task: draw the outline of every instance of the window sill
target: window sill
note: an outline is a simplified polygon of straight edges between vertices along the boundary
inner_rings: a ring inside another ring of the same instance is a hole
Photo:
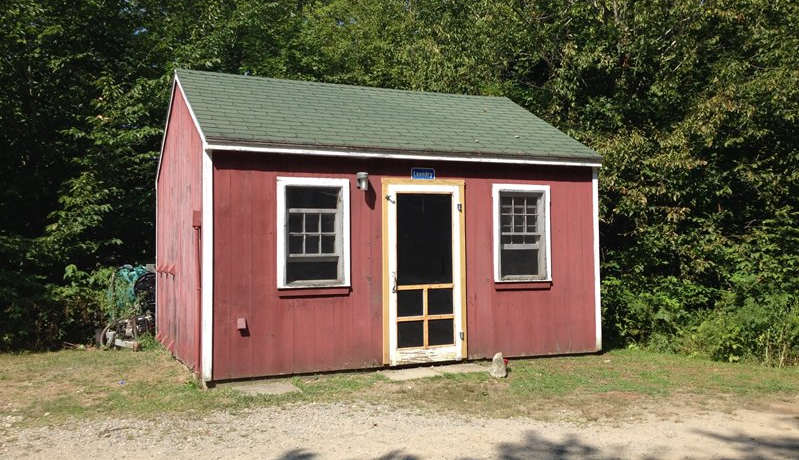
[[[552,286],[552,280],[548,281],[511,282],[494,282],[494,288],[499,291],[510,290],[550,290]]]
[[[346,296],[350,294],[351,290],[351,286],[331,287],[319,287],[310,286],[306,287],[286,288],[278,288],[278,297],[282,298],[305,297],[318,297],[341,296]]]

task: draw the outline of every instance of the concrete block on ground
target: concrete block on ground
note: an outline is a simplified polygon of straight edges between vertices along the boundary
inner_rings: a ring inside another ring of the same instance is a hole
[[[263,382],[237,382],[225,384],[224,387],[250,395],[280,395],[300,391],[300,389],[295,386],[290,382],[286,381],[265,381]]]
[[[383,375],[389,379],[395,381],[404,381],[438,376],[441,374],[429,367],[421,367],[419,368],[393,369],[389,370],[384,370],[378,371]]]
[[[458,364],[454,364],[441,366],[436,366],[432,369],[441,373],[450,373],[457,374],[464,373],[483,372],[487,372],[489,368],[473,363],[462,363]]]

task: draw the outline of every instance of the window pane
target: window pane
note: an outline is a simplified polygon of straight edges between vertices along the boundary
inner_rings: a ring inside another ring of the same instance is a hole
[[[305,232],[319,232],[319,213],[305,213]]]
[[[402,193],[397,195],[397,282],[401,285],[448,283],[452,281],[452,197],[448,194],[416,194]]]
[[[451,287],[446,289],[432,289],[428,290],[428,315],[449,314],[453,314],[453,296]]]
[[[501,226],[501,230],[503,233],[510,232],[512,229],[512,219],[513,219],[511,215],[505,215],[503,214],[500,218]]]
[[[322,236],[322,254],[335,254],[335,236]]]
[[[335,214],[326,213],[321,215],[321,232],[335,232]]]
[[[450,319],[443,320],[432,320],[428,322],[428,345],[432,346],[437,345],[445,345],[454,343],[454,320]]]
[[[530,276],[539,276],[538,249],[531,249],[529,250],[501,250],[501,277]]]
[[[288,227],[290,232],[302,232],[303,228],[303,213],[290,213],[289,216],[289,222]]]
[[[338,207],[340,188],[336,187],[317,187],[295,186],[289,186],[285,188],[288,208],[304,208],[335,209]]]
[[[424,321],[410,321],[406,322],[397,322],[398,348],[417,347],[422,347],[424,344],[424,333],[423,331]]]
[[[290,283],[298,281],[325,280],[335,281],[338,280],[338,261],[322,262],[309,262],[305,261],[299,262],[290,261],[287,263],[286,276],[286,282]]]
[[[289,236],[289,254],[294,255],[299,255],[304,253],[303,244],[303,236]]]
[[[320,237],[316,235],[306,235],[305,248],[305,254],[319,254],[320,250]]]
[[[523,215],[514,215],[513,218],[513,231],[516,233],[523,233],[525,224]]]
[[[421,316],[423,313],[423,290],[406,290],[397,292],[397,316],[401,317],[414,316]]]

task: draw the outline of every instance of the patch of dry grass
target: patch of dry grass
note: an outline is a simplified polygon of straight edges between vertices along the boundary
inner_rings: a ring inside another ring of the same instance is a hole
[[[179,411],[191,408],[212,408],[235,403],[236,396],[224,392],[214,393],[197,391],[190,375],[184,367],[161,350],[134,352],[123,350],[99,350],[90,348],[83,350],[68,350],[46,353],[0,354],[0,402],[0,415],[32,423],[58,423],[68,418],[102,415],[137,416],[152,416],[164,411]]]
[[[389,402],[400,405],[466,413],[488,417],[530,417],[542,420],[563,419],[586,421],[605,419],[635,418],[645,414],[668,417],[674,409],[681,407],[727,412],[739,408],[771,406],[787,401],[795,404],[799,395],[799,368],[775,369],[753,364],[729,364],[635,350],[617,350],[606,354],[578,356],[511,360],[508,379],[496,380],[485,374],[448,375],[409,382],[385,382],[368,390],[371,400]]]
[[[620,350],[598,355],[511,360],[509,378],[497,380],[485,373],[447,374],[438,377],[402,382],[389,381],[375,372],[354,372],[295,377],[290,380],[303,391],[283,396],[246,396],[229,389],[203,390],[194,385],[191,373],[161,349],[139,352],[88,349],[36,354],[0,354],[0,422],[19,424],[56,424],[95,416],[134,417],[156,417],[164,413],[199,413],[216,410],[235,410],[304,401],[374,403],[487,417],[530,417],[542,420],[567,419],[582,421],[628,418],[646,414],[668,417],[674,409],[684,406],[700,411],[730,411],[737,408],[771,406],[785,402],[795,408],[799,394],[799,368],[775,369],[749,364],[728,364],[634,350]]]

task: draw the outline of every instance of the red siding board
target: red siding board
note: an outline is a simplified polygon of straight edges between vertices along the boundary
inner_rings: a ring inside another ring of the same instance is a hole
[[[213,376],[214,380],[378,366],[382,365],[383,328],[382,285],[382,199],[379,195],[382,177],[408,177],[412,166],[434,167],[439,178],[465,179],[465,208],[468,357],[485,359],[499,350],[509,357],[595,351],[592,203],[591,168],[488,165],[316,158],[266,154],[219,152],[214,154],[214,347]],[[278,296],[276,273],[275,220],[277,213],[275,198],[277,176],[334,177],[351,179],[351,291],[344,295],[316,295],[313,289],[304,296]],[[491,184],[508,182],[550,185],[553,285],[544,289],[497,289],[493,280],[492,221]],[[353,179],[357,171],[370,171],[370,192],[357,190]],[[250,329],[250,337],[242,337],[235,328],[235,316],[246,315]]]
[[[252,201],[253,237],[251,256],[253,261],[252,284],[253,288],[252,299],[252,309],[250,313],[252,325],[249,332],[254,345],[252,353],[252,369],[274,368],[273,356],[270,351],[276,348],[272,342],[273,338],[265,332],[264,325],[274,324],[274,310],[268,307],[273,303],[268,294],[271,280],[265,267],[273,262],[266,259],[270,244],[269,230],[274,220],[264,213],[257,210],[266,208],[269,199],[273,198],[273,194],[268,194],[263,191],[252,191]]]
[[[492,252],[493,229],[490,224],[491,220],[485,213],[490,211],[491,184],[487,181],[470,181],[466,188],[466,215],[467,263],[467,298],[471,300],[467,304],[467,326],[469,357],[481,358],[482,354],[473,355],[474,351],[484,348],[493,349],[507,349],[497,345],[498,338],[495,332],[497,328],[496,321],[501,321],[499,331],[505,331],[505,307],[498,302],[489,308],[492,301],[493,257],[486,259],[484,255]],[[481,213],[482,218],[472,218],[473,209]],[[487,344],[487,347],[477,347],[478,344]]]
[[[252,260],[254,236],[252,222],[252,198],[251,181],[247,180],[252,173],[244,170],[238,172],[230,179],[230,213],[232,226],[229,243],[226,249],[229,254],[229,282],[232,288],[229,298],[230,309],[228,313],[229,345],[230,349],[229,356],[233,368],[252,370],[253,351],[253,335],[248,335],[248,331],[241,331],[237,329],[237,318],[244,318],[249,324],[249,330],[259,330],[261,325],[254,323],[251,313],[255,306],[253,305]],[[246,180],[235,180],[237,176],[243,176]]]
[[[202,143],[185,102],[178,90],[173,96],[158,178],[157,192],[156,238],[157,242],[156,265],[160,269],[157,278],[157,324],[159,340],[170,348],[176,356],[188,366],[198,371],[199,366],[198,346],[200,339],[196,332],[200,321],[198,309],[200,281],[198,267],[198,235],[193,225],[193,212],[201,209],[201,175]]]
[[[231,252],[227,250],[232,244],[232,235],[236,226],[231,215],[232,210],[231,201],[231,179],[232,171],[224,170],[214,167],[214,188],[214,247],[213,276],[214,280],[213,299],[214,310],[213,325],[213,349],[212,372],[214,380],[229,378],[234,365],[235,355],[233,347],[232,334],[229,318],[232,310],[232,298],[234,292],[232,288],[233,269]],[[227,289],[219,289],[219,286],[227,286]]]
[[[274,302],[269,306],[274,313],[275,319],[274,324],[264,325],[266,334],[271,334],[273,338],[272,343],[273,348],[267,351],[273,356],[274,367],[270,369],[270,373],[279,374],[288,374],[293,372],[294,358],[291,352],[293,350],[294,338],[294,309],[289,306],[287,302]],[[272,279],[274,284],[275,277],[273,275]],[[274,271],[268,272],[274,275]]]
[[[374,366],[382,364],[383,330],[383,288],[382,283],[383,279],[382,244],[382,217],[384,200],[375,190],[381,190],[380,182],[372,179],[369,191],[365,192],[370,197],[367,201],[367,210],[362,211],[369,216],[368,220],[369,224],[368,230],[369,240],[369,260],[366,266],[371,270],[364,277],[364,282],[368,283],[369,291],[368,303],[370,312],[369,322],[371,326],[369,335],[362,337],[355,336],[355,344],[357,356],[357,362],[368,363]],[[374,354],[370,351],[375,349],[380,353]],[[368,165],[367,168],[374,170],[373,165]]]

